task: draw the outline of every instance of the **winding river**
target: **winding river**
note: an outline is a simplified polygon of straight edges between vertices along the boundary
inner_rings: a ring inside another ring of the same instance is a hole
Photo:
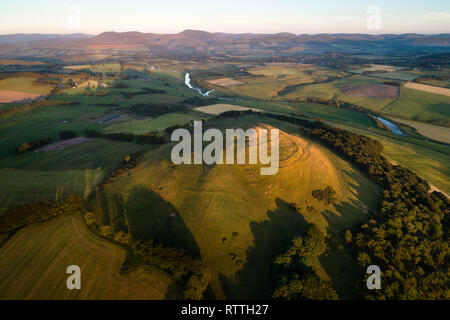
[[[207,97],[210,96],[211,93],[215,91],[215,90],[208,91],[204,93],[198,88],[192,86],[190,82],[191,81],[189,73],[186,73],[185,78],[185,83],[188,88],[195,90],[200,94],[203,96]]]

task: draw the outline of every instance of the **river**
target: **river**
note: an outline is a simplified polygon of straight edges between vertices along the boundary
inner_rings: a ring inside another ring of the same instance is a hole
[[[392,123],[387,120],[384,119],[380,117],[377,117],[377,119],[390,128],[392,132],[398,134],[398,135],[407,136],[407,135],[402,132],[399,128],[399,127]]]
[[[203,96],[207,97],[210,96],[211,93],[215,91],[215,90],[208,91],[204,93],[198,88],[192,86],[190,82],[191,81],[189,73],[186,73],[185,78],[185,83],[188,88],[195,90],[200,94]]]

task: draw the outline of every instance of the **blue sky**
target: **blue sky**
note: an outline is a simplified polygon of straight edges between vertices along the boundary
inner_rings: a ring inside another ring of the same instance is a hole
[[[264,33],[291,32],[296,34],[307,33],[404,33],[408,32],[425,33],[439,33],[450,32],[450,0],[398,0],[382,1],[350,0],[346,1],[318,0],[271,0],[213,0],[123,0],[119,1],[105,0],[44,0],[36,1],[14,0],[0,2],[0,34],[19,33],[73,33],[78,32],[96,34],[106,31],[134,31],[164,33],[176,33],[186,29],[195,29],[213,32],[223,32],[242,33],[247,32]],[[379,10],[379,16],[373,11],[367,13],[368,8],[374,4]],[[379,18],[375,29],[373,23],[368,25],[367,21],[373,21],[374,15]]]

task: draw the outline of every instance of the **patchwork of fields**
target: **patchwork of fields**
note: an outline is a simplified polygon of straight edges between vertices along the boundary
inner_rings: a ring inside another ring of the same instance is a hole
[[[71,194],[81,194],[99,223],[128,233],[135,239],[151,240],[202,258],[212,271],[210,296],[221,299],[270,298],[267,292],[274,287],[273,262],[293,237],[305,231],[309,223],[316,224],[329,241],[367,219],[380,207],[382,189],[346,160],[313,139],[306,129],[262,115],[231,118],[215,118],[223,112],[250,110],[319,121],[376,139],[383,145],[386,158],[411,170],[440,190],[450,195],[450,149],[450,100],[447,89],[409,82],[422,74],[404,67],[367,64],[348,69],[308,63],[245,61],[226,63],[221,61],[191,62],[163,59],[113,62],[113,55],[96,54],[87,59],[67,58],[60,67],[58,76],[64,84],[70,79],[78,83],[76,88],[66,87],[53,93],[48,101],[29,109],[20,104],[1,104],[0,112],[11,110],[0,117],[0,214],[17,206],[34,202],[60,200]],[[0,299],[160,299],[181,297],[167,275],[151,267],[140,267],[129,274],[119,273],[127,253],[123,248],[95,237],[85,226],[78,212],[40,224],[32,225],[12,235],[0,235]],[[260,176],[260,166],[244,165],[173,165],[170,158],[172,145],[166,129],[190,124],[194,120],[207,120],[210,128],[277,128],[281,130],[280,149],[281,169],[276,176]],[[347,284],[360,282],[358,262],[349,256],[347,247],[338,243],[313,263],[312,268],[320,279],[330,281],[341,298],[355,298],[355,289]],[[34,97],[48,94],[55,86],[36,83],[38,75],[0,79],[0,104],[22,97]],[[401,127],[408,134],[401,136],[381,128],[364,112],[353,111],[322,101],[304,102],[306,97],[351,103],[416,129]],[[83,291],[70,293],[65,286],[65,268],[74,263],[83,267]],[[336,191],[336,204],[327,203],[314,197],[312,192],[327,187]],[[185,72],[190,72],[193,85],[215,92],[208,98],[185,86]],[[17,152],[16,147],[51,138],[52,142],[27,152]],[[144,142],[133,136],[158,133],[165,139],[157,144]],[[74,134],[73,138],[62,140],[63,132]]]

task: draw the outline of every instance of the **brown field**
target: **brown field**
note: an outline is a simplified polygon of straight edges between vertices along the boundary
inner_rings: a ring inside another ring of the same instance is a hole
[[[247,111],[245,110],[261,111],[261,110],[253,108],[244,107],[235,105],[223,104],[214,104],[216,105],[211,105],[207,106],[194,108],[193,110],[196,111],[208,114],[214,115],[218,115],[225,112],[230,111]]]
[[[205,82],[215,85],[225,87],[240,85],[244,84],[244,82],[239,81],[229,78],[221,78],[219,79],[209,80]]]
[[[443,95],[450,96],[450,89],[446,88],[439,87],[412,82],[408,82],[405,86],[407,88],[437,94]]]
[[[367,84],[361,85],[341,85],[340,88],[346,95],[353,96],[372,98],[378,98],[397,99],[399,95],[399,87],[389,85],[375,84],[377,85]]]
[[[21,101],[27,99],[32,99],[36,98],[40,96],[39,94],[28,93],[18,92],[16,91],[0,90],[0,103],[8,103],[16,101]]]
[[[26,300],[76,300],[80,299],[89,300],[111,300],[128,299],[157,300],[177,297],[173,292],[168,292],[171,281],[167,275],[155,269],[149,267],[137,269],[128,274],[121,274],[120,269],[127,252],[119,246],[93,236],[86,227],[80,213],[73,213],[69,215],[59,217],[45,223],[32,225],[21,230],[9,239],[0,249],[0,299],[5,300],[17,299]],[[69,265],[78,265],[81,270],[81,290],[71,291],[67,289],[66,283],[68,276],[65,271]]]
[[[79,137],[75,138],[56,142],[36,150],[36,152],[43,152],[58,151],[63,150],[76,145],[82,144],[86,142],[92,141],[95,139],[91,139],[83,137]]]

